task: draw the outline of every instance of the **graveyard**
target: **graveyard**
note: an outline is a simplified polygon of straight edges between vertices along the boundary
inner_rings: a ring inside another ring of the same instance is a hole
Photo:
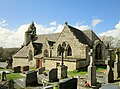
[[[90,65],[85,68],[80,69],[82,70],[76,71],[67,71],[67,66],[63,65],[55,68],[53,68],[50,70],[46,70],[45,67],[37,68],[29,68],[29,66],[20,67],[20,66],[15,67],[12,69],[3,69],[5,68],[0,69],[1,73],[0,80],[1,78],[0,85],[1,89],[8,89],[6,88],[13,89],[20,89],[18,88],[27,89],[82,89],[86,88],[91,89],[107,89],[107,87],[117,87],[119,89],[120,83],[119,85],[120,77],[120,67],[119,61],[119,57],[118,55],[119,53],[117,49],[115,51],[115,59],[114,63],[111,59],[111,54],[113,50],[110,49],[109,51],[109,55],[107,57],[106,65],[102,66],[97,66],[94,64],[93,49],[91,49],[89,53],[90,59]],[[89,85],[86,85],[87,84]]]

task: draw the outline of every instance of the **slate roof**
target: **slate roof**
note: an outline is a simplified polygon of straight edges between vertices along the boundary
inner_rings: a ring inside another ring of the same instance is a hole
[[[57,38],[59,37],[60,33],[55,33],[51,34],[46,34],[38,35],[36,40],[33,42],[38,43],[44,43],[45,41],[46,40],[54,42],[56,42]]]
[[[23,57],[21,58],[27,58],[28,56],[29,49],[29,45],[21,47],[18,51],[14,56],[15,57],[21,57],[19,58]]]
[[[71,31],[71,33],[72,31],[74,35],[79,41],[80,42],[84,44],[86,44],[90,46],[93,46],[91,44],[92,42],[82,31],[71,26],[68,26]]]

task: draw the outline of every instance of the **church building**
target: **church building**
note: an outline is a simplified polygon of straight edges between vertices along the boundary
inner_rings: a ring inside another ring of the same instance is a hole
[[[95,33],[91,30],[81,30],[68,25],[68,23],[65,23],[64,27],[61,33],[43,34],[40,35],[36,34],[36,28],[33,22],[32,22],[25,33],[24,41],[22,46],[18,51],[13,57],[13,67],[18,66],[28,66],[37,68],[44,67],[47,69],[45,70],[51,70],[49,69],[54,68],[61,65],[61,63],[68,67],[68,70],[78,70],[83,67],[88,66],[90,61],[89,52],[91,48],[94,50],[94,59],[95,64],[105,64],[106,56],[106,47],[104,44]]]

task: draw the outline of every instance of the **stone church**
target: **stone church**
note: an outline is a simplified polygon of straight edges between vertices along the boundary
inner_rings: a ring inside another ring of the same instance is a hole
[[[18,66],[28,66],[37,68],[41,67],[45,67],[47,71],[48,70],[54,67],[60,66],[63,60],[64,65],[68,66],[68,70],[78,70],[81,68],[89,65],[90,59],[88,54],[91,48],[94,49],[94,55],[95,61],[94,59],[95,64],[105,64],[106,56],[106,47],[104,44],[95,33],[91,30],[86,30],[82,31],[78,29],[71,26],[66,22],[63,29],[61,33],[46,34],[38,35],[36,33],[36,28],[33,22],[32,22],[25,33],[24,42],[22,46],[18,51],[13,57],[13,67]]]

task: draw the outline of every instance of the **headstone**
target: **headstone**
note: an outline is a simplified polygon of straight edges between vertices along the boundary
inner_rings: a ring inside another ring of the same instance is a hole
[[[67,71],[68,67],[63,65],[64,66],[60,66],[56,67],[58,68],[58,78],[60,79],[67,78]]]
[[[74,78],[70,79],[65,79],[59,82],[58,89],[77,89],[77,78]]]
[[[2,73],[1,80],[4,81],[6,80],[6,72],[3,71]]]
[[[22,69],[22,71],[29,71],[29,66],[23,66]]]
[[[50,70],[48,74],[48,78],[50,82],[54,82],[58,81],[58,69],[56,68],[54,68]]]
[[[110,83],[114,82],[114,76],[112,68],[112,61],[110,56],[112,55],[108,55],[107,58],[107,67],[106,78],[106,82]]]
[[[20,73],[21,71],[21,66],[17,66],[13,68],[14,73]]]
[[[43,74],[44,70],[45,72],[45,67],[42,67],[38,69],[38,74]]]
[[[38,85],[37,72],[38,71],[28,71],[26,75],[25,85],[28,86],[34,86]]]
[[[7,89],[14,89],[14,83],[15,83],[13,79],[10,79],[8,82],[8,83],[9,88]]]
[[[90,65],[88,67],[88,82],[90,85],[91,86],[95,86],[97,84],[96,73],[96,66],[94,64],[94,55],[93,57],[94,53],[92,48],[89,53],[90,59]]]
[[[119,55],[118,49],[116,49],[115,53],[116,55],[116,59],[114,65],[114,79],[116,79],[120,77],[120,64],[118,55]]]

